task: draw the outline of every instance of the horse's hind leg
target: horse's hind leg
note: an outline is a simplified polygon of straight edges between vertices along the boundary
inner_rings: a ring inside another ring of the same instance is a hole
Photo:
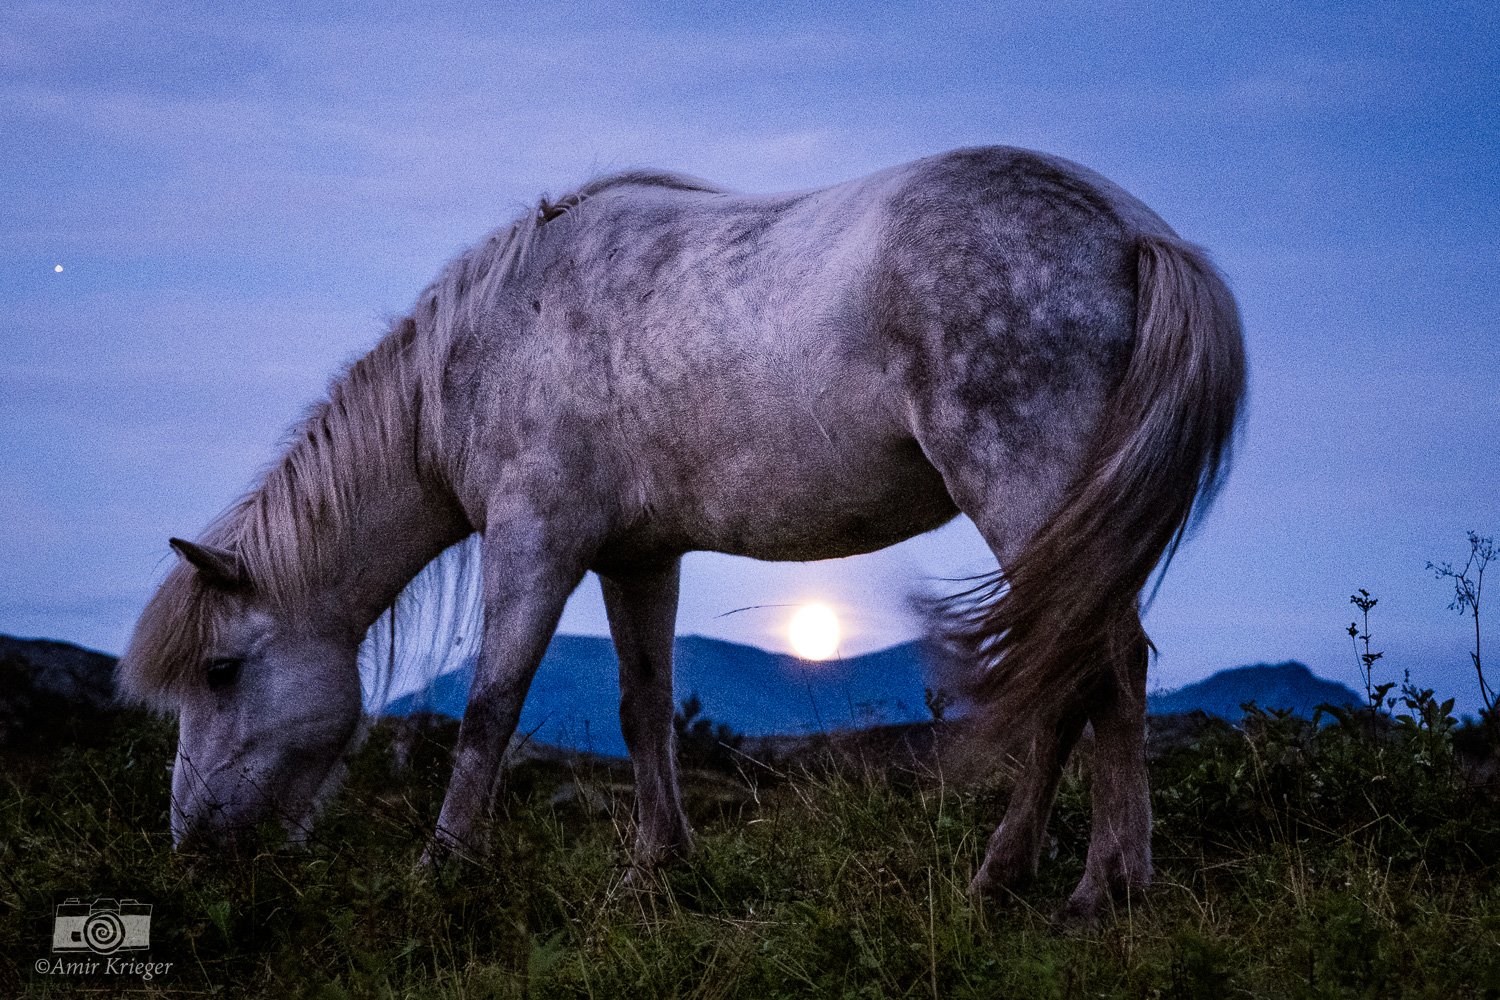
[[[1063,721],[1053,732],[1034,741],[1021,767],[1002,823],[990,839],[982,866],[971,883],[970,892],[976,896],[994,896],[1021,888],[1035,876],[1038,866],[1042,842],[1064,765],[1081,731],[1084,720],[1081,713]]]
[[[982,427],[982,433],[942,432],[942,425],[927,428],[920,443],[943,476],[954,501],[973,521],[1002,568],[1013,562],[1058,506],[1081,458],[1083,432],[1065,433],[1068,418],[1059,417],[1050,448],[1018,453],[995,444],[1003,438],[998,427]],[[1023,755],[1014,789],[1003,820],[989,840],[985,858],[969,889],[976,897],[1000,896],[1025,884],[1037,871],[1041,846],[1063,768],[1087,718],[1081,709],[1063,714],[1058,725],[1017,750]],[[1071,420],[1084,420],[1090,415],[1080,404]],[[1058,567],[1058,573],[1086,572],[1086,568]],[[981,411],[976,415],[981,421],[994,418]],[[1039,430],[1034,438],[1041,442],[1046,436]]]
[[[691,832],[682,805],[675,760],[672,656],[679,581],[679,559],[666,566],[633,574],[601,575],[601,583],[620,668],[622,731],[633,765],[637,795],[638,824],[634,854],[636,863],[647,867],[668,856],[683,854],[691,849]]]
[[[1059,915],[1066,921],[1094,922],[1117,900],[1148,887],[1152,874],[1151,845],[1152,822],[1145,749],[1145,690],[1149,645],[1138,618],[1133,613],[1128,621],[1117,626],[1111,638],[1112,655],[1118,658],[1112,690],[1090,713],[1095,736],[1092,788],[1092,829],[1084,876]]]

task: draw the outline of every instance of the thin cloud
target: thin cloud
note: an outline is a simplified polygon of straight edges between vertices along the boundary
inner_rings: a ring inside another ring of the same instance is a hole
[[[1494,342],[1495,286],[1485,279],[1497,180],[1481,123],[1496,79],[1494,49],[1461,10],[1248,9],[1232,17],[1196,6],[1084,3],[1054,8],[963,11],[961,31],[911,4],[762,21],[714,7],[675,20],[644,4],[600,4],[592,18],[489,7],[460,17],[377,4],[336,16],[106,4],[11,5],[0,29],[0,302],[6,307],[0,397],[9,490],[0,490],[1,625],[119,647],[173,532],[191,533],[247,485],[293,419],[349,357],[364,351],[451,254],[535,203],[599,172],[635,166],[673,167],[749,192],[814,187],[957,145],[1004,142],[1045,148],[1090,164],[1139,194],[1190,238],[1209,243],[1241,292],[1257,382],[1244,458],[1214,517],[1176,566],[1152,624],[1168,677],[1303,648],[1318,670],[1335,671],[1341,650],[1317,637],[1323,598],[1359,584],[1418,591],[1421,558],[1440,554],[1498,487],[1478,447],[1500,430],[1473,358]],[[730,603],[778,603],[793,582],[870,606],[869,633],[905,638],[898,594],[921,579],[987,568],[989,555],[965,525],[876,557],[798,569],[695,556],[683,594],[683,630],[765,639],[743,615],[712,621]],[[596,587],[570,604],[566,628],[604,631]],[[1454,445],[1460,423],[1476,444]]]

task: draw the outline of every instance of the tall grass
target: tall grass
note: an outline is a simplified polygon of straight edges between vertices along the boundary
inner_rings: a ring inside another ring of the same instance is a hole
[[[172,973],[132,986],[152,995],[187,989],[237,997],[893,997],[1500,996],[1500,807],[1463,758],[1451,728],[1437,745],[1390,725],[1372,740],[1362,723],[1317,727],[1272,713],[1252,713],[1243,729],[1207,723],[1195,742],[1164,753],[1154,764],[1158,881],[1147,902],[1093,934],[1060,933],[1048,912],[1081,874],[1087,824],[1087,759],[1071,768],[1060,797],[1054,851],[1038,885],[1006,908],[976,910],[964,891],[1006,800],[1004,787],[952,788],[940,774],[864,768],[749,768],[740,780],[697,771],[687,778],[699,852],[645,887],[626,883],[631,801],[624,771],[604,765],[529,761],[512,772],[491,860],[425,875],[415,863],[439,805],[452,727],[434,731],[397,771],[388,732],[378,729],[352,762],[350,781],[304,850],[268,851],[246,859],[175,855],[166,834],[172,731],[160,721],[126,715],[105,739],[20,763],[0,783],[0,994],[54,995],[121,984],[35,975],[57,894],[143,897],[154,903],[153,958],[174,961]]]

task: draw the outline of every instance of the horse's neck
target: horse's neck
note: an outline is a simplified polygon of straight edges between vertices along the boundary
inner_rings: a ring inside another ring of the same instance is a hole
[[[350,627],[360,635],[389,606],[404,587],[441,552],[467,535],[471,531],[455,500],[445,492],[426,487],[414,477],[407,482],[382,481],[360,505],[360,515],[346,533],[348,570],[341,575],[331,596],[350,617]]]
[[[421,422],[424,385],[412,367],[416,329],[413,319],[402,321],[330,391],[329,401],[316,411],[279,466],[269,474],[251,516],[258,516],[261,538],[295,539],[305,597],[315,600],[309,612],[360,637],[426,564],[472,531],[458,503],[435,466],[437,459],[420,442],[436,433]]]

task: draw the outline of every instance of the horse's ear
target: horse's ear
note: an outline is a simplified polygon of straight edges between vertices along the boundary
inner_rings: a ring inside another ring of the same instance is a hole
[[[172,537],[168,543],[178,555],[192,566],[212,585],[227,589],[241,588],[249,582],[241,560],[236,553],[228,549],[204,545]]]

